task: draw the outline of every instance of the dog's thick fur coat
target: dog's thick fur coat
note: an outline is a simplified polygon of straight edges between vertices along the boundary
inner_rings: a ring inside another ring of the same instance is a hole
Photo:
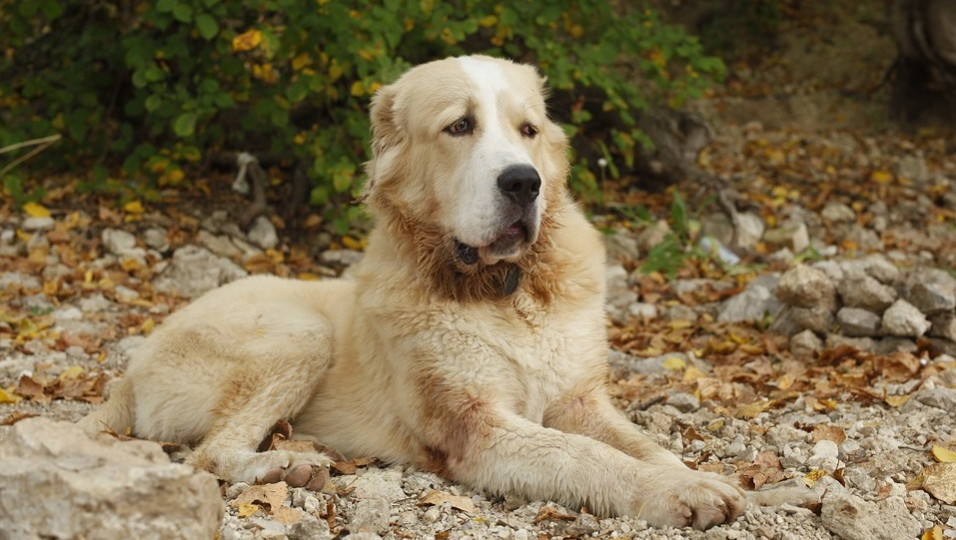
[[[482,489],[586,507],[601,515],[636,515],[655,525],[707,527],[735,519],[747,504],[741,491],[717,475],[691,470],[644,435],[613,406],[608,396],[604,302],[605,257],[600,237],[567,195],[566,137],[546,116],[544,81],[533,68],[484,56],[446,59],[417,67],[377,93],[372,103],[373,158],[368,164],[367,205],[377,223],[353,281],[302,282],[262,276],[243,279],[211,292],[171,316],[134,353],[126,373],[107,402],[82,421],[88,431],[129,429],[139,437],[197,445],[188,462],[233,482],[276,479],[305,467],[315,472],[330,461],[321,452],[257,451],[257,447],[279,419],[291,421],[294,437],[320,442],[350,457],[366,456],[418,466]]]

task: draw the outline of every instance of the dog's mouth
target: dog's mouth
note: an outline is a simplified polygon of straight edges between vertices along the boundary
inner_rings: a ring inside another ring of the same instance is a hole
[[[466,244],[457,239],[455,241],[456,254],[461,262],[466,265],[473,265],[481,261],[487,264],[493,264],[501,260],[515,257],[521,253],[526,246],[530,244],[532,237],[532,230],[528,223],[524,220],[519,219],[507,227],[489,244],[477,247]]]

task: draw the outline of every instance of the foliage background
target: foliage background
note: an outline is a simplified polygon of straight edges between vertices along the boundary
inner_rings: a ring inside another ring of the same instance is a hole
[[[310,203],[321,206],[341,229],[353,217],[347,204],[362,184],[361,164],[367,157],[369,95],[414,64],[445,56],[479,52],[538,64],[553,86],[552,113],[574,139],[572,186],[584,193],[596,194],[598,166],[586,157],[605,157],[610,175],[633,163],[638,144],[651,144],[636,126],[635,113],[651,103],[678,105],[701,94],[708,82],[723,75],[723,62],[705,54],[696,38],[662,22],[655,9],[618,6],[599,0],[558,0],[503,2],[484,0],[386,0],[381,2],[268,0],[235,2],[216,0],[95,1],[0,0],[0,147],[60,132],[64,139],[37,159],[4,173],[3,188],[20,204],[37,196],[23,188],[28,175],[65,169],[84,178],[81,188],[146,196],[158,188],[177,187],[217,152],[242,150],[276,155],[285,166],[305,168],[311,181]]]

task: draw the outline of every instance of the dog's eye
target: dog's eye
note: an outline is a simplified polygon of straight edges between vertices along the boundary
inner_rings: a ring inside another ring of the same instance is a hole
[[[462,117],[457,120],[445,128],[443,131],[453,136],[462,136],[470,133],[474,131],[474,121],[468,117]]]
[[[529,123],[524,123],[519,128],[522,135],[529,138],[533,138],[537,135],[538,131],[537,127]]]

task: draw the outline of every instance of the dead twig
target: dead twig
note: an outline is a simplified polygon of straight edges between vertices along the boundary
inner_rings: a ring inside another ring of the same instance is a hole
[[[0,177],[21,163],[31,158],[44,150],[62,138],[61,134],[56,134],[46,137],[13,144],[0,149],[0,154],[11,152],[23,147],[38,145],[37,147],[0,169]]]

